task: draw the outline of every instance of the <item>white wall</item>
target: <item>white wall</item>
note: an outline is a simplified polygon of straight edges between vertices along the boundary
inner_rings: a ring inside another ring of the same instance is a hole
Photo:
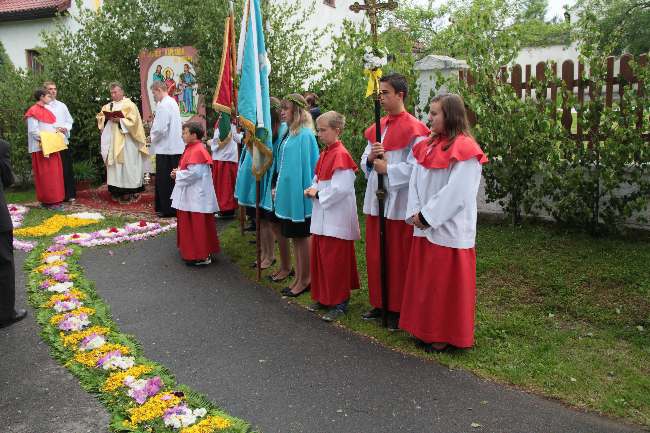
[[[27,69],[27,59],[26,50],[37,49],[42,46],[42,40],[39,34],[44,31],[53,31],[57,19],[63,20],[68,28],[75,30],[78,28],[77,23],[70,15],[77,15],[79,10],[76,5],[76,1],[72,0],[72,7],[68,10],[69,14],[58,18],[45,18],[36,20],[28,20],[0,22],[0,39],[10,59],[16,68]],[[96,0],[84,0],[83,4],[85,7],[94,9],[96,6]]]
[[[513,63],[523,66],[530,64],[534,73],[536,63],[553,60],[558,64],[558,69],[565,60],[572,60],[577,63],[579,55],[576,44],[569,45],[571,46],[556,45],[545,47],[522,48]]]
[[[307,7],[314,2],[316,6],[314,15],[307,21],[306,28],[323,29],[328,25],[332,25],[332,30],[326,33],[319,41],[321,48],[329,47],[332,42],[334,36],[340,35],[343,21],[347,19],[351,20],[356,23],[363,21],[365,18],[365,12],[355,13],[348,8],[355,1],[345,0],[335,0],[336,7],[327,6],[322,0],[303,0],[303,4]],[[325,55],[320,61],[324,69],[329,69],[331,66],[331,59]]]

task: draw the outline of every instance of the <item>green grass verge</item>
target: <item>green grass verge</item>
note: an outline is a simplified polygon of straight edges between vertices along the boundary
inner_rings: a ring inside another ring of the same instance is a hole
[[[7,204],[8,203],[27,203],[36,201],[36,197],[35,190],[32,188],[26,189],[10,188],[4,191]]]
[[[126,393],[126,388],[122,387],[113,392],[103,391],[102,386],[110,373],[101,369],[88,367],[74,360],[75,353],[70,346],[66,347],[61,340],[62,333],[49,321],[57,313],[44,305],[53,294],[38,287],[46,277],[33,270],[42,264],[41,255],[52,242],[53,237],[60,234],[74,232],[89,232],[113,226],[122,227],[128,220],[121,217],[109,217],[94,225],[72,229],[65,229],[53,236],[37,238],[25,238],[39,241],[39,245],[30,253],[25,261],[24,268],[27,274],[28,301],[36,310],[36,320],[41,326],[41,335],[44,341],[48,343],[52,357],[67,368],[80,382],[84,389],[98,398],[105,406],[111,417],[110,430],[116,432],[130,432],[143,433],[150,432],[171,433],[180,431],[165,426],[161,417],[141,424],[137,427],[128,427],[123,423],[129,417],[128,410],[138,406]],[[250,425],[241,419],[232,417],[213,404],[206,398],[188,387],[177,383],[170,371],[163,366],[146,358],[140,345],[133,336],[121,333],[112,318],[109,307],[96,293],[93,282],[85,278],[82,267],[77,263],[83,248],[76,246],[70,246],[75,253],[66,260],[70,272],[75,275],[74,280],[75,288],[81,291],[86,297],[83,301],[85,307],[93,308],[95,312],[90,318],[92,326],[102,326],[111,330],[106,335],[108,343],[119,344],[129,348],[129,356],[134,356],[136,365],[145,365],[151,367],[152,371],[143,377],[159,376],[165,385],[161,392],[166,391],[182,392],[189,407],[194,408],[204,407],[210,416],[216,416],[230,421],[231,425],[217,431],[227,433],[245,433],[250,431]],[[23,227],[34,226],[57,213],[44,209],[32,209],[25,217]]]
[[[629,238],[595,238],[542,225],[509,226],[496,223],[479,224],[477,243],[477,317],[475,346],[472,350],[438,354],[426,354],[416,349],[410,336],[404,332],[391,333],[372,322],[363,321],[359,316],[369,308],[363,239],[355,244],[362,288],[353,293],[348,314],[338,322],[352,330],[370,337],[393,349],[437,361],[452,368],[464,368],[482,377],[504,382],[547,396],[557,398],[571,405],[650,426],[650,262],[650,238],[646,235]],[[234,223],[219,235],[225,252],[251,280],[257,275],[248,266],[254,256],[254,245],[242,241],[237,227]],[[279,291],[284,284],[272,284],[266,278],[261,282]],[[309,295],[303,295],[296,300],[304,305],[311,302]]]

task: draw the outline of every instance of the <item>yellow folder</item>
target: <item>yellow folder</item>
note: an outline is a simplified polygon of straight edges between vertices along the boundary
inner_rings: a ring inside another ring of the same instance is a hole
[[[45,131],[40,131],[41,142],[41,146],[43,154],[46,157],[53,153],[63,150],[68,149],[65,143],[63,134],[59,132]]]

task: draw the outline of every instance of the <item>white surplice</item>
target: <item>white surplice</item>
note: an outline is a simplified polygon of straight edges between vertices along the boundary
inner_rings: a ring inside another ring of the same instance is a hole
[[[452,163],[448,168],[440,169],[428,169],[418,163],[414,168],[410,181],[408,194],[407,217],[406,222],[412,225],[412,217],[421,212],[430,227],[424,230],[414,227],[414,237],[426,237],[429,242],[446,247],[462,249],[473,248],[475,244],[477,216],[477,195],[481,178],[482,166],[475,157],[468,160]]]
[[[410,143],[401,149],[384,152],[384,158],[387,162],[387,173],[384,177],[384,185],[387,192],[385,203],[384,216],[389,219],[396,220],[404,220],[406,216],[406,208],[408,197],[408,188],[412,170],[416,162],[412,154],[413,146],[427,137],[417,137]],[[379,216],[378,203],[376,195],[378,183],[377,172],[373,169],[372,165],[368,166],[368,157],[371,151],[371,143],[368,144],[361,158],[360,166],[367,179],[367,185],[364,199],[363,214]],[[388,128],[384,129],[382,139],[386,133]]]
[[[74,121],[66,105],[62,102],[58,100],[53,100],[49,103],[44,106],[55,115],[56,119],[54,126],[56,128],[64,128],[67,130],[64,136],[64,140],[67,146],[69,142],[70,132],[72,129]]]
[[[157,105],[153,122],[150,132],[151,140],[151,154],[178,155],[182,154],[185,148],[185,144],[182,137],[182,120],[180,114],[178,105],[174,99],[167,95]]]
[[[176,175],[174,188],[171,195],[172,203],[172,208],[183,211],[202,213],[214,213],[219,211],[216,195],[213,184],[211,166],[207,164],[189,164],[185,170],[177,170]]]
[[[311,234],[323,235],[346,240],[360,240],[360,232],[357,213],[356,200],[354,185],[355,181],[355,173],[351,168],[335,170],[330,180],[319,180],[314,175],[314,182],[312,186],[318,190],[319,199],[313,199],[311,226]]]
[[[232,138],[223,147],[219,148],[219,136],[220,132],[218,128],[215,129],[213,139],[209,141],[213,161],[221,161],[238,163],[239,159],[238,150],[238,145],[241,141],[243,134],[238,132],[235,126],[231,124],[231,134]]]

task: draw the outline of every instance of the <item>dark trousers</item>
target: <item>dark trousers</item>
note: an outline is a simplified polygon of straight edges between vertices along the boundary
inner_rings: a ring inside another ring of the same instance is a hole
[[[76,191],[74,175],[72,160],[71,155],[69,150],[62,150],[60,152],[62,164],[64,182],[65,194],[65,202],[76,197]]]
[[[163,216],[168,217],[176,215],[176,210],[171,207],[171,196],[174,186],[174,181],[170,175],[173,169],[177,168],[180,160],[181,154],[174,155],[156,154],[156,166],[155,189],[155,211]]]
[[[0,232],[0,321],[6,320],[13,316],[15,305],[15,274],[13,248],[13,231],[8,231]]]

